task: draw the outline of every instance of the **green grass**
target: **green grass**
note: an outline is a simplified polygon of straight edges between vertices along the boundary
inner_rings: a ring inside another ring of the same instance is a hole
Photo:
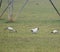
[[[14,3],[14,14],[13,12],[14,16],[13,15],[14,19],[15,19],[17,20],[13,23],[5,23],[8,21],[7,16],[8,18],[7,10],[3,16],[2,15],[3,20],[0,20],[0,52],[60,52],[60,33],[54,34],[51,33],[52,30],[56,29],[60,31],[60,18],[57,14],[53,7],[51,5],[49,1],[47,0],[29,0],[28,4],[27,4],[21,13],[19,12],[18,11],[19,7],[22,5],[25,0],[20,1],[22,0],[15,0]],[[3,29],[9,26],[11,26],[17,30],[17,33],[8,31],[9,30],[5,30]],[[35,27],[39,27],[39,30],[37,34],[32,34],[30,30],[31,29]],[[59,11],[60,11],[59,3],[60,5],[60,0],[53,0]],[[8,0],[4,1],[6,0],[3,1],[4,4],[2,5],[2,9],[0,9],[1,12],[0,13],[1,14],[2,11],[7,4],[6,5],[7,1]],[[39,5],[36,5],[36,3],[39,3]],[[16,14],[18,13],[19,13],[17,17]]]

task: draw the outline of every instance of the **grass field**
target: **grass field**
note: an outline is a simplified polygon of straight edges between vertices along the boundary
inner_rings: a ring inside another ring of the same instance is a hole
[[[18,11],[20,7],[21,7],[25,0],[14,0],[14,13],[13,11],[14,16],[13,17],[16,21],[13,23],[4,23],[8,21],[8,12],[7,10],[3,16],[2,15],[3,20],[0,20],[0,52],[60,52],[60,33],[52,34],[51,31],[55,29],[59,30],[60,32],[60,16],[58,16],[58,15],[50,3],[49,0],[29,0],[29,1],[25,7],[24,8],[22,12],[21,13]],[[3,29],[9,26],[12,26],[14,28],[18,31],[17,33],[13,32],[8,32],[10,31],[6,30]],[[37,34],[32,34],[30,30],[31,29],[35,27],[39,27],[39,30]],[[60,12],[60,5],[59,7],[60,3],[60,0],[51,0],[53,1],[55,5],[58,9]],[[7,0],[4,0],[2,4],[2,8],[0,8],[0,14],[1,14],[3,10],[7,5],[6,2],[7,4]],[[18,14],[18,16],[15,15]]]

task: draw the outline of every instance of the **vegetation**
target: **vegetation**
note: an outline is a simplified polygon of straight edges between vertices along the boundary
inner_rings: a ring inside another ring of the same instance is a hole
[[[3,20],[0,20],[0,52],[60,52],[60,32],[56,34],[51,33],[52,30],[56,29],[60,31],[60,16],[58,16],[58,15],[50,3],[49,0],[29,0],[29,1],[25,7],[22,12],[20,12],[18,11],[20,7],[21,7],[25,0],[14,0],[14,13],[13,11],[14,16],[13,17],[15,21],[14,23],[6,23],[7,21],[8,15],[7,11],[5,12],[3,16],[2,15]],[[13,26],[12,27],[18,31],[16,32],[11,32],[7,30],[5,30],[3,29],[9,26]],[[31,34],[33,33],[29,30],[35,27],[39,27],[39,30],[37,34]],[[0,14],[1,14],[3,10],[6,6],[7,4],[7,0],[4,0],[2,4],[2,8],[0,8]],[[60,0],[53,0],[53,1],[55,5],[58,9],[60,12],[60,6],[59,8],[60,2],[59,4]]]

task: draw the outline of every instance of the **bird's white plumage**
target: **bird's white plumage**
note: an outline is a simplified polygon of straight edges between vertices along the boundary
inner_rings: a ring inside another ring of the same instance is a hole
[[[11,27],[7,27],[8,30],[15,30]]]
[[[9,26],[10,27],[5,28],[10,31],[16,32],[17,31],[13,28]]]
[[[40,28],[33,28],[35,29],[31,29],[31,30],[33,33],[37,33],[39,29]]]
[[[58,33],[58,30],[53,30],[52,33]]]

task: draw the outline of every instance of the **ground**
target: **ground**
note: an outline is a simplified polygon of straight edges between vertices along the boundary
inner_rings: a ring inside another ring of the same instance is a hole
[[[58,15],[50,3],[49,0],[29,0],[29,1],[25,7],[24,8],[22,12],[19,12],[19,7],[20,9],[25,0],[14,0],[14,11],[13,15],[14,13],[13,17],[15,20],[15,22],[13,23],[5,23],[9,20],[7,19],[8,17],[8,13],[7,12],[9,11],[6,11],[2,17],[4,19],[0,20],[0,52],[60,52],[60,32],[59,33],[53,34],[50,32],[55,29],[56,29],[60,31],[60,15],[59,17]],[[12,27],[18,31],[16,32],[11,32],[7,30],[5,30],[3,29],[9,26],[13,26]],[[31,29],[35,27],[39,27],[39,30],[37,34],[32,34],[30,30]],[[52,0],[59,11],[60,11],[60,6],[59,8],[60,2],[59,4],[60,0]],[[0,14],[1,14],[3,10],[6,6],[7,0],[6,1],[4,0],[2,4],[2,9],[0,9]]]

